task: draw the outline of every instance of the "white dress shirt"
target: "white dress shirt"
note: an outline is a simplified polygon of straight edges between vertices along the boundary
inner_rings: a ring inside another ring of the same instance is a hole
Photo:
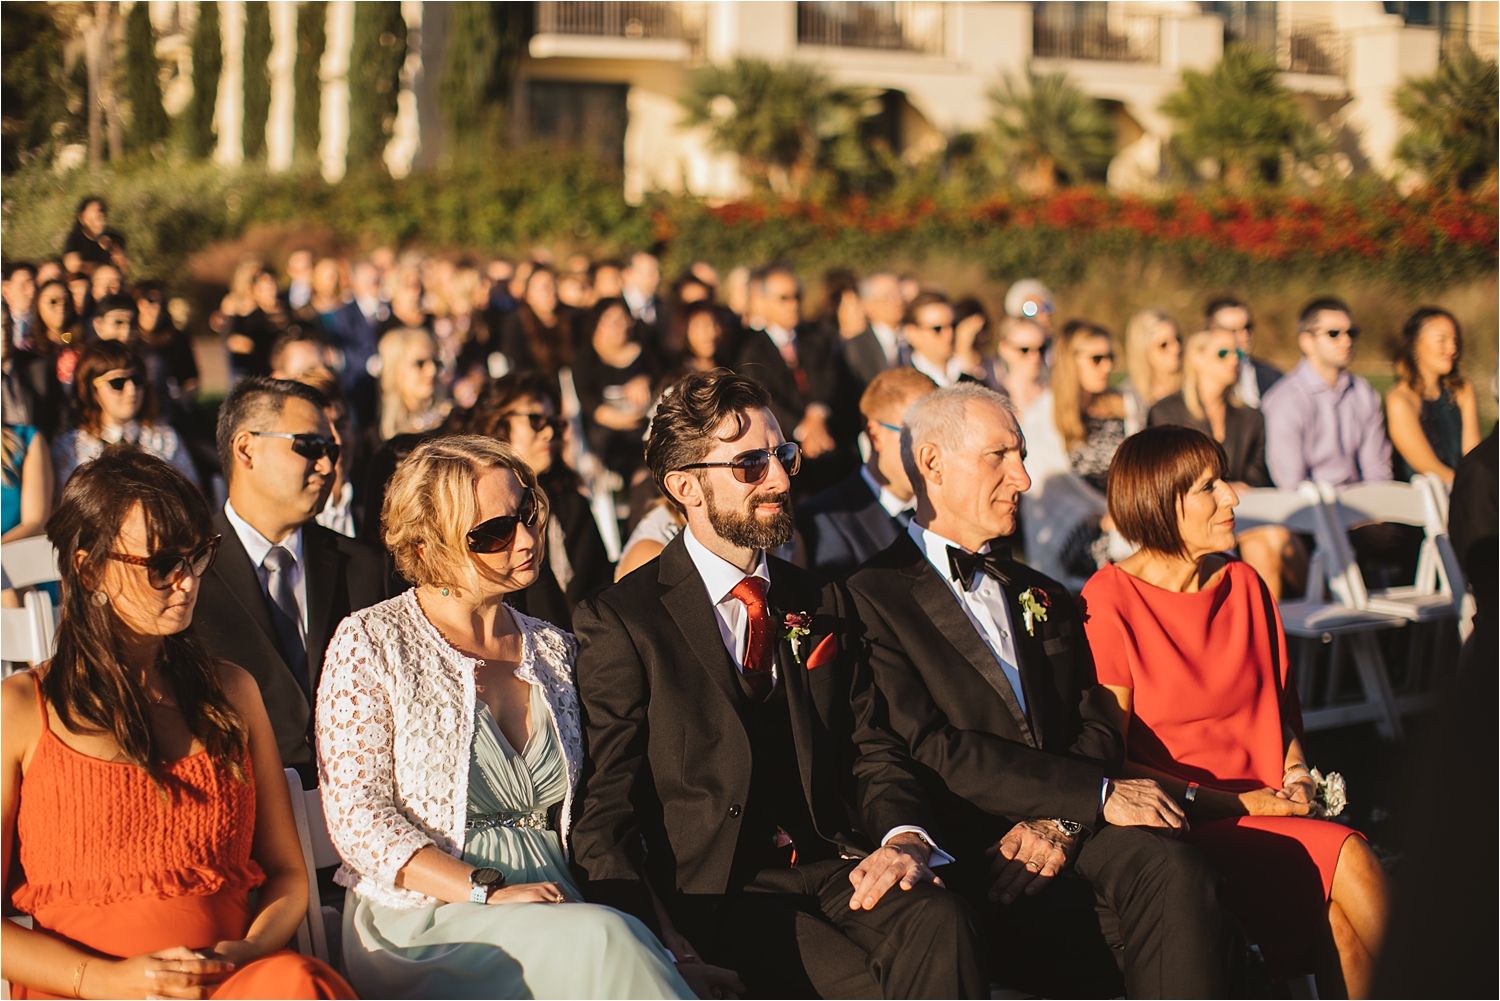
[[[352,507],[352,484],[346,481],[343,485],[337,497],[330,497],[323,509],[315,518],[317,524],[350,538],[357,536]]]
[[[255,568],[263,593],[268,594],[270,570],[263,565],[266,556],[275,545],[236,513],[231,501],[226,501],[224,511]],[[303,533],[300,526],[278,544],[292,554],[294,562],[290,574],[290,582],[299,611],[298,628],[305,648],[307,635],[307,596],[305,567],[302,558]]]
[[[932,379],[941,388],[946,388],[957,384],[964,371],[963,361],[956,357],[950,358],[944,367],[940,367],[917,351],[912,351],[910,357],[911,367]]]
[[[881,323],[871,322],[869,327],[877,340],[885,356],[888,366],[893,367],[899,366],[901,344],[897,331],[893,328]]]
[[[698,540],[692,528],[688,527],[682,533],[687,551],[705,586],[724,645],[738,669],[743,671],[744,654],[748,639],[748,615],[744,604],[729,593],[747,576],[757,576],[767,584],[767,603],[770,604],[770,579],[764,551],[759,554],[755,569],[749,575],[712,552]],[[923,828],[904,824],[891,829],[881,841],[882,846],[901,833],[917,833],[930,848],[929,868],[950,862],[954,859],[939,848]],[[776,645],[773,641],[772,669],[773,677],[777,677]]]
[[[1241,402],[1248,407],[1259,408],[1261,399],[1255,366],[1249,354],[1241,356],[1238,367],[1238,378],[1236,388]]]
[[[964,547],[925,529],[914,520],[908,524],[908,533],[953,593],[964,612],[991,650],[1011,686],[1022,711],[1026,713],[1026,699],[1020,675],[1007,598],[1002,587],[986,574],[977,573],[968,589],[952,579],[950,562],[947,550],[949,546],[965,551]],[[987,544],[981,552],[989,552]]]
[[[869,470],[868,466],[861,465],[859,472],[866,485],[877,498],[883,509],[895,520],[901,513],[913,511],[915,507],[915,498],[904,501],[891,492],[887,487],[879,484]]]

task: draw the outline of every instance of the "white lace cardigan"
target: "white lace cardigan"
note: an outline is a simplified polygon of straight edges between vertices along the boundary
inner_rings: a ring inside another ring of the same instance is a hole
[[[476,704],[474,669],[479,662],[454,649],[425,617],[412,588],[397,597],[353,613],[340,624],[325,658],[317,697],[316,734],[321,795],[330,838],[343,860],[334,880],[375,902],[408,910],[442,901],[394,885],[397,872],[420,849],[433,843],[455,857],[462,855]],[[565,759],[568,787],[561,814],[560,835],[565,846],[574,791],[582,759],[580,714],[574,679],[575,637],[545,622],[513,611],[522,635],[522,655],[516,676],[541,688]]]

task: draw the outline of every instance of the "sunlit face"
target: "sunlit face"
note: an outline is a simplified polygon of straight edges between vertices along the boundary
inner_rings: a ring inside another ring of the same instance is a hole
[[[1197,341],[1190,363],[1195,368],[1200,385],[1217,393],[1238,382],[1239,351],[1234,334],[1227,331],[1217,330]]]
[[[953,357],[955,337],[952,308],[944,303],[933,303],[919,309],[914,318],[916,323],[904,324],[903,330],[913,350],[938,366],[945,365]]]
[[[1149,363],[1154,373],[1164,376],[1174,376],[1181,371],[1182,352],[1181,339],[1174,324],[1164,323],[1158,324],[1151,337],[1148,356]]]
[[[602,354],[617,352],[624,348],[629,339],[630,327],[629,319],[625,309],[619,306],[612,306],[601,315],[594,331],[593,340],[595,349]]]
[[[96,591],[103,591],[108,598],[108,606],[126,629],[140,636],[166,636],[180,633],[190,625],[199,590],[199,580],[188,572],[168,588],[159,590],[149,584],[148,568],[115,560],[106,560],[97,580],[84,580],[84,586]],[[137,503],[126,516],[111,551],[117,554],[140,557],[156,555],[150,547],[146,521],[141,506]],[[191,550],[179,554],[189,556]]]
[[[789,330],[794,329],[800,319],[801,293],[796,280],[790,275],[778,272],[772,274],[765,279],[761,307],[765,319],[769,324]]]
[[[96,333],[100,339],[122,342],[128,341],[131,333],[134,316],[129,310],[120,309],[110,311],[94,318],[93,325]]]
[[[150,332],[155,330],[160,319],[162,310],[162,302],[151,294],[145,294],[136,300],[138,325],[141,330]]]
[[[678,297],[680,302],[685,305],[706,300],[711,297],[711,291],[707,286],[697,281],[689,281],[681,284],[678,290]]]
[[[98,401],[105,423],[114,426],[123,426],[137,415],[143,402],[141,387],[142,375],[138,370],[131,368],[109,370],[95,379],[93,385],[95,396]]]
[[[539,269],[529,279],[526,286],[525,300],[537,313],[550,316],[556,310],[558,302],[556,282],[551,272]]]
[[[106,226],[106,215],[102,203],[95,201],[90,201],[79,214],[78,219],[83,228],[88,235],[95,238],[102,234]]]
[[[276,278],[269,272],[262,271],[254,280],[251,287],[252,298],[257,306],[262,310],[268,313],[277,312],[280,308]]]
[[[762,479],[753,483],[740,482],[729,467],[702,468],[671,475],[673,482],[686,485],[678,476],[692,477],[702,501],[701,511],[710,529],[720,538],[737,547],[747,549],[772,549],[791,541],[793,528],[789,471],[773,456]],[[741,415],[730,415],[720,427],[713,446],[700,462],[730,462],[740,453],[757,449],[774,449],[785,442],[775,417],[767,409],[754,409]],[[720,436],[734,433],[737,428],[741,433],[729,440],[720,440]]]
[[[917,443],[918,468],[927,484],[928,497],[939,516],[966,536],[988,540],[1014,533],[1020,494],[1029,489],[1031,482],[1024,465],[1025,443],[1015,417],[1004,407],[993,403],[976,401],[966,404],[966,440],[950,450],[930,444]]]
[[[1102,336],[1089,336],[1074,340],[1073,349],[1080,387],[1084,392],[1096,395],[1101,394],[1108,390],[1114,362],[1113,348],[1109,338]]]
[[[428,401],[434,396],[438,366],[434,345],[427,337],[413,339],[409,344],[400,369],[399,392],[407,401]]]
[[[713,359],[718,350],[721,333],[718,321],[710,313],[704,312],[693,316],[688,323],[686,332],[690,351],[696,357],[702,359]]]
[[[314,435],[333,441],[333,432],[325,412],[304,399],[292,397],[285,400],[280,414],[273,420],[245,428],[236,435],[235,448],[236,465],[230,491],[251,490],[288,516],[288,521],[306,521],[323,508],[334,482],[334,468],[327,455],[313,461],[293,451],[294,442],[290,439],[250,434],[251,430]]]
[[[61,331],[66,324],[67,316],[67,306],[70,294],[62,284],[54,283],[45,287],[39,295],[36,302],[37,314],[43,326],[50,331]]]
[[[1235,545],[1235,518],[1232,510],[1239,504],[1237,495],[1228,483],[1214,476],[1212,470],[1205,470],[1177,503],[1178,527],[1188,558],[1195,562],[1210,554],[1232,550]]]
[[[630,264],[630,284],[643,295],[649,297],[655,295],[660,281],[660,267],[657,258],[650,254],[638,253],[632,256]]]
[[[998,351],[1010,374],[1027,381],[1037,381],[1041,375],[1048,338],[1044,330],[1036,324],[1027,322],[1013,325],[1007,338],[999,344]]]
[[[312,286],[315,293],[322,299],[334,299],[340,295],[342,282],[341,270],[337,260],[330,258],[324,258],[319,260],[312,270]]]
[[[290,341],[282,350],[278,360],[278,367],[272,374],[273,378],[295,380],[311,369],[326,365],[323,349],[312,341]]]
[[[1211,329],[1227,331],[1235,336],[1237,347],[1248,355],[1251,351],[1254,337],[1253,326],[1248,309],[1242,307],[1235,306],[1222,308],[1216,311],[1210,321]]]
[[[1415,360],[1420,371],[1439,376],[1451,374],[1458,355],[1458,335],[1453,323],[1447,317],[1434,316],[1423,323],[1414,347]]]
[[[117,294],[122,288],[121,272],[112,265],[102,264],[97,267],[92,276],[91,289],[93,297],[98,300],[107,295]]]
[[[878,275],[870,278],[866,286],[867,294],[863,300],[865,311],[872,323],[879,323],[886,327],[894,329],[900,324],[905,308],[905,301],[902,296],[898,279],[893,275]]]
[[[507,410],[507,430],[509,442],[538,476],[550,470],[553,460],[553,445],[555,437],[555,427],[556,407],[550,399],[539,400],[532,396],[524,396],[514,401]]]
[[[3,290],[5,301],[15,315],[23,315],[30,311],[36,288],[34,276],[28,269],[17,269],[9,280],[4,283]]]
[[[292,251],[287,260],[286,269],[289,278],[295,281],[310,281],[313,264],[313,256],[309,251],[303,250]]]
[[[539,574],[542,553],[540,547],[545,526],[518,524],[511,545],[496,553],[469,553],[483,593],[506,593],[522,589],[535,582]],[[492,468],[481,473],[475,481],[476,512],[473,523],[464,529],[465,533],[493,518],[516,514],[521,506],[525,487],[513,471],[506,468]]]
[[[1305,355],[1324,366],[1341,370],[1348,367],[1355,351],[1357,340],[1352,320],[1348,313],[1336,310],[1322,310],[1316,314],[1308,330],[1299,335],[1299,346]]]
[[[621,297],[623,290],[623,282],[621,270],[617,267],[609,265],[597,267],[594,274],[593,286],[596,297],[600,299]]]

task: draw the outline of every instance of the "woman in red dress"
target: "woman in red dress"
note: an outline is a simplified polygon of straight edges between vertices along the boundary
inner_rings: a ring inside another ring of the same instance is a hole
[[[1139,552],[1097,573],[1082,591],[1088,639],[1101,683],[1116,696],[1128,757],[1120,777],[1153,778],[1185,805],[1192,827],[1186,836],[1225,877],[1225,902],[1260,949],[1276,980],[1314,972],[1321,996],[1367,997],[1388,915],[1389,885],[1373,852],[1357,832],[1315,816],[1317,791],[1304,750],[1300,705],[1289,673],[1279,613],[1264,583],[1252,568],[1223,554],[1234,546],[1236,494],[1223,480],[1225,456],[1211,438],[1194,429],[1164,426],[1146,429],[1125,442],[1112,461],[1107,493],[1110,517]]]
[[[255,680],[235,665],[213,661],[188,629],[200,582],[217,550],[208,509],[194,485],[161,460],[129,447],[112,449],[74,473],[46,529],[61,553],[63,613],[53,660],[0,683],[4,877],[15,905],[33,918],[32,929],[1,921],[0,968],[15,998],[353,998],[348,985],[323,963],[284,950],[307,908],[308,882],[275,741]],[[24,872],[13,886],[14,858]]]

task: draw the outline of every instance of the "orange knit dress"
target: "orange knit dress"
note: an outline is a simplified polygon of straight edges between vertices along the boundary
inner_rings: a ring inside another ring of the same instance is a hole
[[[16,908],[33,916],[34,928],[110,956],[125,958],[175,946],[200,949],[244,937],[251,923],[248,891],[264,882],[264,874],[250,856],[255,824],[255,791],[247,758],[243,783],[205,751],[182,758],[165,768],[166,798],[140,767],[95,758],[70,748],[52,732],[39,687],[42,733],[22,782],[16,825],[18,857],[25,879],[12,895]],[[356,997],[346,983],[323,962],[283,950],[237,969],[210,995],[217,999],[280,998],[315,999]],[[12,998],[51,998],[56,996],[13,983]]]

